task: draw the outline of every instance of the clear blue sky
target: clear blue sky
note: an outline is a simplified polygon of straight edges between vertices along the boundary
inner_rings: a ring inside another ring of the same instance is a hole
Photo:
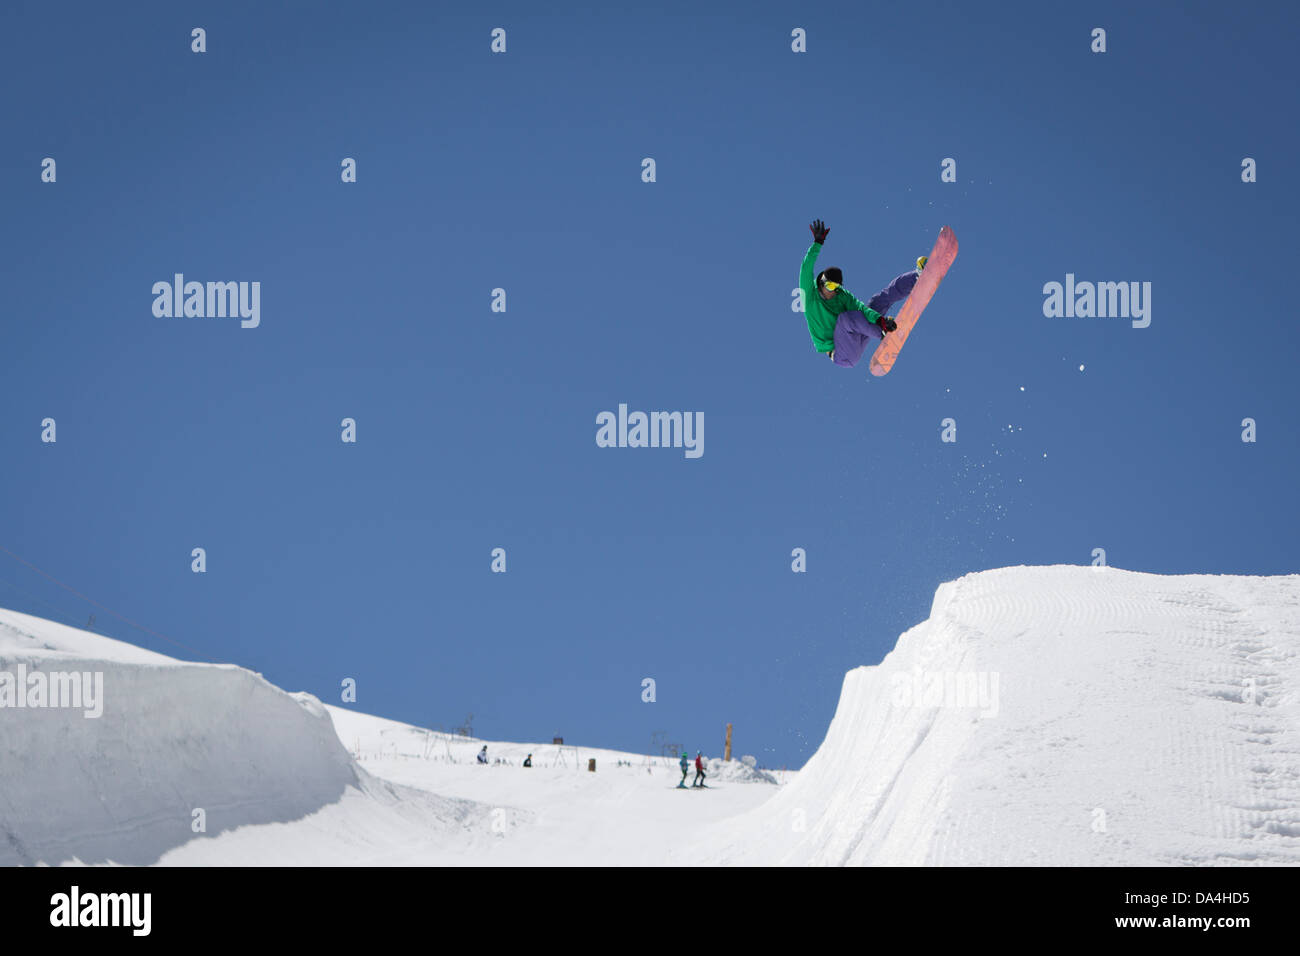
[[[1295,238],[1298,208],[1294,4],[930,4],[645,4],[623,11],[514,3],[463,14],[435,4],[22,4],[0,23],[0,197],[5,286],[0,544],[99,602],[198,651],[192,655],[98,612],[99,631],[184,658],[236,662],[336,703],[342,678],[358,680],[358,710],[448,728],[472,712],[477,736],[643,749],[653,733],[717,754],[732,721],[737,749],[773,766],[802,764],[822,739],[847,668],[879,661],[905,629],[926,618],[936,585],[970,571],[1015,564],[1086,563],[1100,546],[1113,566],[1159,572],[1297,572]],[[815,352],[789,298],[816,217],[831,228],[823,258],[863,300],[926,250],[946,222],[962,242],[959,258],[888,378],[833,367]],[[153,317],[151,285],[179,272],[194,280],[260,281],[262,323]],[[1042,287],[1070,272],[1080,280],[1152,282],[1152,323],[1044,317]],[[597,448],[595,417],[618,408],[704,412],[706,452]],[[0,605],[82,624],[95,609],[0,553]],[[488,52],[493,27],[507,29],[507,54]],[[193,26],[206,28],[208,53],[189,52]],[[359,182],[340,183],[342,158],[357,159]],[[342,418],[358,421],[356,445],[339,441]],[[1089,52],[1093,27],[1107,29],[1107,53]],[[490,573],[492,548],[506,548],[508,572]],[[1258,160],[1258,183],[1241,182],[1242,158]],[[44,157],[57,160],[57,184],[39,182]],[[193,547],[207,549],[207,573],[190,572]],[[808,53],[790,52],[792,29],[807,30]],[[793,548],[807,549],[808,573],[791,573]],[[940,443],[940,422],[956,419],[958,442]],[[657,680],[657,703],[641,702],[641,678]],[[57,420],[57,444],[40,442],[43,418]],[[944,158],[957,160],[958,183],[939,181]],[[1258,421],[1258,442],[1241,442],[1242,418]],[[507,313],[489,311],[494,287],[507,290]],[[657,160],[657,183],[641,182],[642,158]]]

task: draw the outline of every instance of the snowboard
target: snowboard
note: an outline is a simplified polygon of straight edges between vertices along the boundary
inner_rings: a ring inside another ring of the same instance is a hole
[[[883,376],[891,370],[914,325],[930,301],[956,256],[958,251],[958,242],[950,227],[944,225],[916,284],[905,302],[896,319],[897,326],[894,332],[886,333],[870,359],[870,373],[875,376]]]

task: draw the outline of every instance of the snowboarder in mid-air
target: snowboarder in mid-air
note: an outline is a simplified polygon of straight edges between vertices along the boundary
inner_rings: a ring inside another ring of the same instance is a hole
[[[843,276],[840,267],[829,267],[814,275],[815,264],[829,231],[820,219],[810,225],[814,240],[802,262],[799,283],[803,293],[806,322],[816,351],[828,354],[835,365],[848,368],[856,365],[870,344],[879,342],[884,335],[896,329],[895,318],[886,314],[890,308],[906,299],[916,284],[927,261],[926,255],[918,258],[915,269],[898,276],[864,304],[843,287]]]

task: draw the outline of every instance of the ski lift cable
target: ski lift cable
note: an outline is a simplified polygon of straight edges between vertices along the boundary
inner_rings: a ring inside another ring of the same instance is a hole
[[[6,587],[34,604],[43,608],[54,615],[50,619],[73,627],[77,627],[65,609],[58,608],[42,600],[26,590],[19,587],[10,581],[0,578],[0,586]]]
[[[181,648],[202,658],[206,659],[207,655],[195,648],[161,634],[149,628],[135,622],[100,603],[88,597],[4,547],[0,544],[0,552],[4,553],[69,592],[130,626],[170,644]]]

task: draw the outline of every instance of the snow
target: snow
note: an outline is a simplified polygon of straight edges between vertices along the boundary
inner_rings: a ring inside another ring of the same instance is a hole
[[[652,865],[664,862],[665,845],[673,841],[689,847],[711,824],[758,805],[777,789],[774,779],[735,761],[708,760],[707,791],[675,789],[682,776],[676,758],[640,755],[596,748],[501,742],[436,733],[330,706],[340,736],[370,773],[391,781],[464,799],[489,808],[490,815],[510,807],[522,825],[489,847],[481,858],[456,859],[457,864],[551,865],[555,863],[593,865]],[[483,743],[488,745],[489,766],[478,765],[474,760]],[[531,752],[534,766],[524,769],[521,762]],[[594,757],[596,772],[585,769]],[[688,782],[694,780],[693,757]]]
[[[1294,864],[1300,861],[1300,577],[1162,576],[1103,568],[1007,568],[970,575],[938,588],[928,620],[905,633],[882,664],[849,671],[826,741],[793,782],[760,807],[719,827],[705,855],[713,863],[900,865],[1097,865]],[[953,676],[984,683],[986,699],[929,699],[914,688],[948,691]]]
[[[351,839],[347,809],[361,800],[367,811],[359,815],[372,830],[393,823],[382,835],[384,849],[401,836],[396,823],[405,818],[449,830],[468,814],[468,808],[433,795],[400,794],[359,771],[340,742],[325,711],[317,703],[288,695],[250,671],[229,665],[187,664],[116,641],[25,615],[0,611],[0,671],[16,671],[20,665],[48,673],[74,670],[103,674],[103,715],[91,718],[81,708],[2,709],[0,715],[0,864],[71,863],[237,862],[243,859],[221,854],[222,837],[234,830],[255,840],[257,832],[309,818],[323,808],[340,803],[346,811],[334,814],[333,843]],[[279,862],[313,862],[328,855],[301,827],[293,853]],[[266,853],[249,856],[250,861],[275,862],[273,842]],[[201,822],[207,834],[193,830]]]
[[[0,610],[0,660],[98,660],[113,661],[125,664],[145,664],[171,665],[178,663],[175,659],[120,641],[51,621],[13,611]]]
[[[929,619],[906,632],[882,663],[849,671],[825,742],[797,775],[758,772],[741,761],[710,760],[709,790],[679,790],[676,760],[595,748],[491,741],[441,734],[285,692],[242,667],[189,663],[32,616],[0,610],[0,670],[85,671],[104,675],[103,714],[95,719],[74,708],[0,706],[0,864],[326,865],[712,864],[1003,865],[1296,864],[1300,859],[1300,577],[1160,576],[1101,567],[1006,568],[969,575],[938,588]],[[491,763],[479,766],[474,757],[486,742]]]
[[[87,671],[104,675],[103,716],[88,719],[83,709],[0,707],[0,864],[333,865],[542,864],[600,862],[623,864],[662,862],[665,839],[691,840],[711,823],[751,808],[775,791],[775,781],[737,762],[713,762],[707,791],[675,790],[680,773],[674,760],[593,748],[495,742],[445,735],[323,704],[310,694],[288,694],[251,672],[234,666],[186,663],[111,639],[15,612],[0,610],[0,670]],[[492,758],[510,762],[479,766],[474,757],[485,742]],[[193,832],[196,810],[202,811],[206,832]],[[535,767],[519,766],[531,750]]]

